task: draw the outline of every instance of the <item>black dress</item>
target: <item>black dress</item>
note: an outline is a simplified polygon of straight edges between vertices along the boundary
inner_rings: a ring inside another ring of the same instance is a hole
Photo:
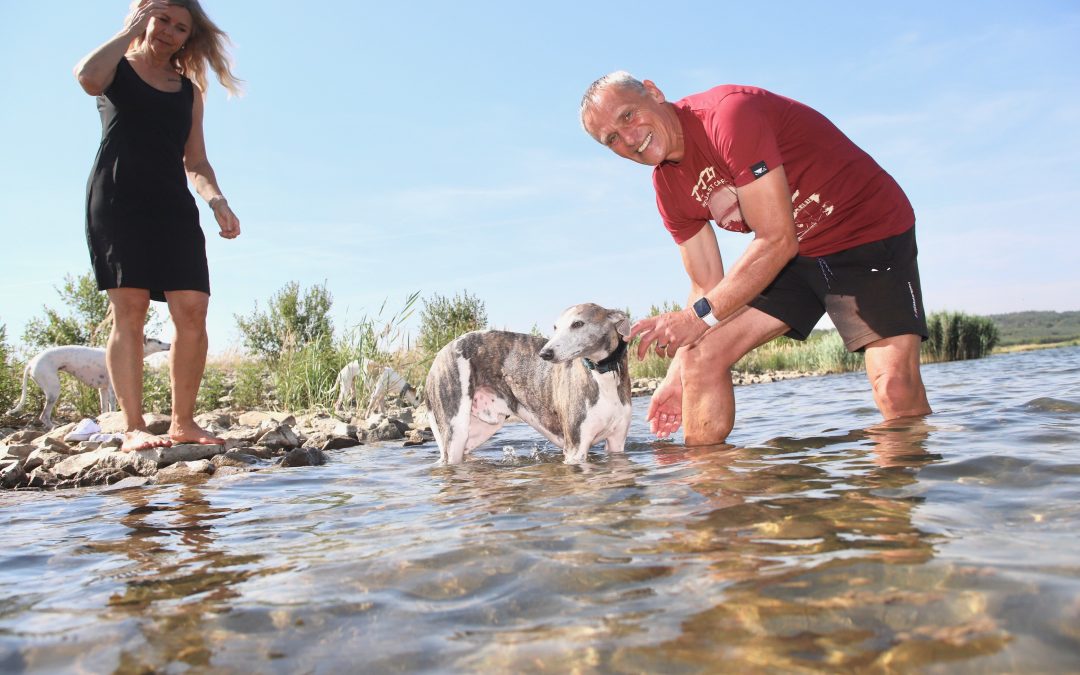
[[[102,139],[87,187],[87,238],[91,259],[99,289],[126,288],[149,289],[152,300],[165,301],[164,291],[195,290],[210,293],[204,234],[200,228],[198,208],[189,189],[183,162],[184,148],[191,129],[194,88],[190,80],[183,77],[180,91],[173,93],[159,90],[142,80],[125,58],[120,59],[113,82],[97,100],[102,123]]]

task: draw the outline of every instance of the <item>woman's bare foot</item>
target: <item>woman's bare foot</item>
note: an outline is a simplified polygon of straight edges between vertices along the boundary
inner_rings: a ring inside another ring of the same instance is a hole
[[[136,429],[131,431],[125,432],[123,441],[120,450],[124,452],[128,452],[144,450],[159,447],[169,447],[172,443],[170,439],[155,435],[144,429]]]
[[[193,422],[185,424],[174,422],[169,431],[169,437],[174,445],[181,444],[224,445],[225,440],[214,436]]]

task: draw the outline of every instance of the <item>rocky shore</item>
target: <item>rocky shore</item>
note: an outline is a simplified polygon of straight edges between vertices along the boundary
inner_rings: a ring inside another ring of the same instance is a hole
[[[121,413],[104,413],[95,420],[106,440],[69,440],[78,422],[71,422],[48,431],[32,428],[0,428],[0,488],[46,490],[106,485],[120,487],[204,480],[207,476],[220,476],[285,467],[312,466],[326,463],[326,452],[364,444],[403,447],[433,441],[424,405],[417,408],[394,407],[365,419],[345,417],[324,412],[295,415],[289,413],[222,409],[200,415],[195,420],[207,430],[226,441],[221,445],[184,444],[133,452],[121,452],[119,436],[125,427]],[[737,386],[806,376],[810,374],[777,372],[760,375],[734,374]],[[151,413],[144,416],[152,433],[166,434],[170,421],[168,416]],[[653,393],[660,379],[639,379],[632,383],[634,397]]]

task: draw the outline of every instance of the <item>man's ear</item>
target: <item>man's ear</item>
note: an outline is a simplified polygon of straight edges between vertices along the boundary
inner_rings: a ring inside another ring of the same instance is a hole
[[[663,93],[652,80],[644,80],[643,83],[647,94],[657,103],[665,103],[665,98]]]

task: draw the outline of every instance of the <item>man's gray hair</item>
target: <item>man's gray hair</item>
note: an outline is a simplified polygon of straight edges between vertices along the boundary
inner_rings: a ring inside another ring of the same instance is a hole
[[[646,92],[643,82],[635,78],[628,71],[618,70],[603,76],[592,83],[586,90],[582,98],[580,106],[580,120],[583,128],[585,128],[584,117],[593,105],[597,104],[602,93],[610,87],[614,87],[634,91],[643,96]]]

